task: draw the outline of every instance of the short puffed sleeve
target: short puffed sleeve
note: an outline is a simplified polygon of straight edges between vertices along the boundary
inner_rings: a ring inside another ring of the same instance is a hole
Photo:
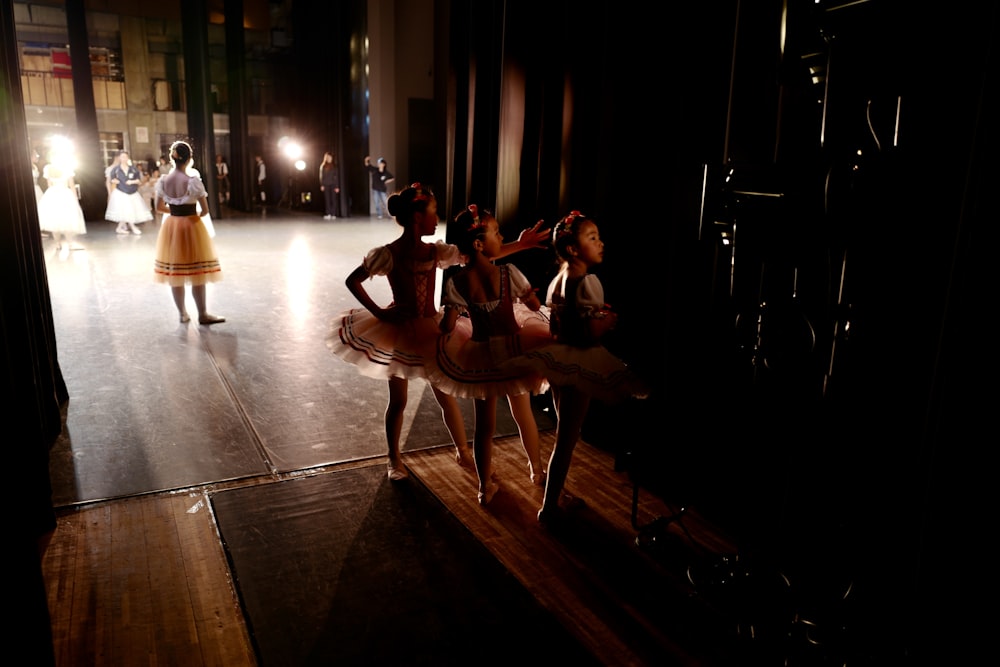
[[[189,179],[187,195],[190,201],[194,202],[204,196],[207,196],[207,191],[202,181],[197,176]]]
[[[393,258],[391,250],[388,246],[382,246],[373,249],[367,254],[363,262],[364,267],[370,276],[380,275],[385,276],[393,269]]]
[[[509,275],[511,290],[511,297],[518,299],[523,299],[532,294],[534,290],[526,277],[517,267],[512,264],[507,265]]]
[[[442,305],[455,308],[462,314],[468,314],[468,304],[464,297],[459,292],[454,283],[453,279],[449,278],[446,282],[441,296]]]
[[[460,264],[465,263],[466,258],[460,251],[456,245],[447,243],[442,240],[435,241],[435,261],[438,267],[443,269]]]
[[[598,277],[593,274],[587,274],[580,282],[577,288],[576,297],[576,302],[578,309],[581,314],[589,316],[603,309],[605,305],[603,287]]]

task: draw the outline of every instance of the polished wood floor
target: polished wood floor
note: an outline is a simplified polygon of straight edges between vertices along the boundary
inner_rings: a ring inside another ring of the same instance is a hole
[[[637,546],[632,514],[633,487],[625,473],[615,472],[613,456],[582,442],[576,453],[566,490],[584,502],[581,508],[568,510],[568,522],[578,527],[567,535],[541,528],[535,518],[542,490],[530,484],[517,437],[499,439],[495,446],[495,464],[502,488],[488,508],[481,507],[476,500],[474,471],[457,467],[449,447],[422,450],[404,455],[414,483],[425,484],[531,593],[606,665],[676,664],[681,665],[724,665],[725,643],[709,647],[660,624],[672,605],[682,610],[694,601],[708,626],[703,637],[724,637],[728,631],[707,603],[702,607],[682,568],[669,566]],[[232,486],[273,483],[277,478],[268,476],[165,493],[149,494],[61,509],[56,532],[43,560],[52,617],[57,665],[168,665],[236,667],[257,664],[240,603],[210,508],[210,494]],[[726,554],[734,545],[711,524],[689,510],[683,520],[664,529],[677,538],[674,557],[682,563],[702,548]],[[636,520],[642,526],[676,511],[660,499],[639,491]],[[636,601],[644,590],[668,591],[653,611]],[[614,576],[600,569],[624,563],[635,570]],[[550,451],[554,432],[543,432],[543,452]],[[343,465],[384,465],[381,459]]]

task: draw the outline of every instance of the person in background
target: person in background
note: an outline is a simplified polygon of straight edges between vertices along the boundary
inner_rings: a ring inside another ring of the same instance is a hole
[[[157,210],[165,214],[157,240],[154,267],[154,281],[169,284],[181,324],[191,321],[186,306],[185,285],[190,285],[192,296],[198,311],[198,322],[204,326],[224,322],[226,318],[208,313],[206,302],[206,283],[221,281],[223,275],[210,232],[203,218],[209,215],[207,192],[199,174],[192,168],[193,156],[191,146],[184,141],[176,141],[171,148],[171,157],[175,168],[166,176],[160,178],[157,184]]]
[[[142,175],[137,167],[132,163],[128,152],[123,150],[119,152],[117,163],[108,172],[108,181],[112,189],[109,195],[105,215],[106,220],[118,223],[116,231],[119,234],[128,234],[130,229],[133,234],[142,235],[137,225],[153,219],[151,210],[139,192],[139,188],[142,182]]]
[[[364,161],[365,167],[370,174],[373,205],[376,214],[379,219],[389,216],[387,202],[389,185],[394,182],[394,175],[388,170],[386,158],[379,157],[377,162],[379,166],[372,165],[370,156],[365,156]]]
[[[50,233],[57,243],[57,250],[82,250],[83,247],[74,242],[76,237],[87,233],[85,219],[77,194],[73,169],[58,162],[49,162],[43,169],[43,176],[47,182],[47,186],[38,204],[39,223],[41,231]]]
[[[222,155],[218,154],[215,159],[216,180],[218,192],[218,199],[220,204],[228,204],[230,197],[230,181],[228,164]]]
[[[266,193],[267,187],[267,176],[266,165],[261,155],[255,155],[255,179],[258,205],[262,208],[266,208],[267,197]]]
[[[41,175],[38,164],[40,157],[39,153],[34,148],[31,152],[32,174],[32,178],[36,200],[36,205],[40,202],[43,192],[39,182]]]
[[[339,211],[340,184],[339,171],[332,152],[325,152],[319,170],[320,189],[324,196],[325,213],[324,220],[333,220],[337,219]]]

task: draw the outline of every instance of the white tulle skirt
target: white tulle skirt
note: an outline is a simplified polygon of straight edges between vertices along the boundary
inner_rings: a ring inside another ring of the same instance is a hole
[[[114,222],[139,224],[153,220],[153,215],[149,204],[138,192],[127,194],[116,188],[110,193],[105,215],[106,220]]]

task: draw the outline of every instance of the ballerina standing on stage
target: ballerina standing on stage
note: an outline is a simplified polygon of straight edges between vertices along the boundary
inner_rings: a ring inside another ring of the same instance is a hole
[[[506,396],[527,456],[529,476],[533,483],[543,485],[545,478],[541,463],[539,435],[530,400],[531,395],[543,393],[549,388],[545,377],[537,372],[500,369],[501,364],[526,350],[552,342],[548,319],[538,312],[543,308],[534,290],[523,273],[512,264],[495,265],[493,261],[500,253],[503,240],[497,220],[491,213],[471,204],[454,219],[458,227],[457,246],[468,259],[462,269],[446,282],[442,298],[445,312],[439,327],[444,334],[439,339],[435,370],[429,379],[438,389],[457,397],[474,399],[475,419],[473,449],[479,483],[478,500],[483,506],[490,502],[500,486],[492,479],[492,453],[498,397]]]
[[[74,242],[76,237],[87,233],[84,215],[77,196],[74,178],[75,172],[69,167],[56,162],[51,162],[43,167],[43,175],[48,185],[38,202],[38,216],[41,231],[51,233],[57,244],[57,249],[76,250],[83,248]]]
[[[109,170],[110,191],[104,219],[119,223],[116,230],[117,234],[126,234],[130,231],[138,236],[142,233],[136,225],[152,220],[153,216],[148,204],[139,192],[142,181],[142,175],[137,167],[132,164],[128,152],[123,150],[119,152],[117,164]]]
[[[185,285],[189,285],[198,311],[198,322],[204,326],[224,322],[226,318],[210,314],[206,306],[206,283],[222,280],[222,271],[212,239],[204,220],[208,213],[207,192],[198,172],[189,168],[193,160],[191,146],[185,142],[177,141],[171,147],[171,157],[175,169],[157,181],[157,209],[165,214],[157,240],[154,270],[154,281],[170,285],[181,323],[191,321],[186,309]]]

